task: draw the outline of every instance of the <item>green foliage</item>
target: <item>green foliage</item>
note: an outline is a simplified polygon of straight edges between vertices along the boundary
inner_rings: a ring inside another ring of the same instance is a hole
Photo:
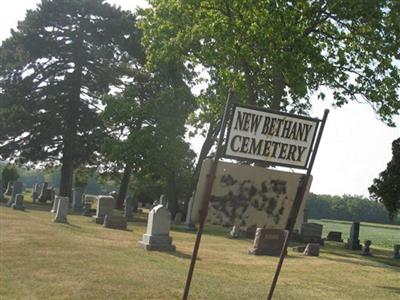
[[[371,195],[374,199],[378,200],[383,203],[389,214],[390,218],[394,218],[400,211],[400,138],[397,139],[392,142],[392,152],[393,156],[391,161],[387,164],[387,168],[379,174],[379,177],[373,180],[373,184],[369,187],[369,191]]]
[[[178,63],[158,66],[151,71],[144,67],[144,58],[140,64],[140,60],[130,68],[128,73],[131,80],[125,86],[123,91],[112,96],[104,97],[105,108],[102,114],[103,119],[108,128],[110,133],[103,145],[102,150],[108,160],[112,162],[117,170],[124,166],[131,169],[135,175],[136,189],[147,190],[149,186],[162,186],[162,190],[168,194],[168,186],[170,186],[170,198],[176,198],[182,191],[177,186],[182,177],[190,174],[194,158],[194,154],[184,140],[185,130],[185,123],[189,113],[194,110],[194,99],[189,88],[182,78]],[[144,192],[144,197],[158,198],[160,194]]]
[[[369,200],[361,196],[357,196],[343,195],[344,196],[319,195],[311,193],[306,203],[306,207],[309,218],[318,219],[331,219],[351,221],[357,221],[381,223],[390,223],[385,207],[379,202]],[[400,224],[400,219],[391,221]]]
[[[74,186],[77,187],[86,187],[90,179],[93,174],[94,173],[92,169],[84,168],[85,167],[81,167],[76,170],[74,179]]]
[[[396,0],[356,1],[276,1],[238,0],[224,1],[208,0],[202,1],[150,0],[152,7],[143,11],[141,26],[144,31],[144,43],[149,53],[149,64],[168,61],[172,58],[186,62],[187,70],[199,80],[204,73],[197,72],[202,68],[209,74],[208,86],[199,99],[201,112],[192,122],[201,124],[215,119],[215,114],[221,112],[227,89],[234,86],[238,101],[289,111],[304,113],[310,108],[309,96],[323,86],[333,89],[335,105],[341,106],[349,100],[362,99],[369,102],[385,122],[393,126],[392,117],[399,114],[400,106],[398,88],[400,82],[399,65],[394,62],[400,58],[400,14],[400,3]],[[321,92],[320,98],[325,98]]]
[[[7,185],[9,182],[13,182],[17,180],[19,177],[20,176],[16,166],[11,164],[7,164],[3,169],[1,173],[3,187],[7,187]]]
[[[3,159],[16,160],[22,163],[43,162],[47,164],[61,164],[65,166],[62,173],[61,193],[68,195],[74,168],[95,158],[104,133],[104,127],[99,116],[100,96],[109,91],[109,86],[119,84],[119,78],[122,74],[123,65],[130,51],[139,46],[137,40],[138,32],[134,26],[135,20],[134,16],[106,3],[102,0],[43,0],[36,9],[27,12],[25,20],[19,22],[17,31],[12,31],[12,36],[3,42],[0,48],[0,126],[1,146],[0,155]]]

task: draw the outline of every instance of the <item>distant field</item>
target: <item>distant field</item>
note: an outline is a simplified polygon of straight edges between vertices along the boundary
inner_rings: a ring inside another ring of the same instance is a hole
[[[379,224],[373,223],[361,222],[360,231],[360,243],[367,239],[372,241],[372,248],[378,248],[393,249],[393,244],[400,244],[400,226],[398,225]],[[338,231],[342,232],[342,239],[347,240],[349,236],[351,226],[351,222],[345,221],[332,220],[324,219],[319,220],[309,220],[309,222],[313,222],[318,223],[323,225],[323,237],[326,237],[329,231]]]

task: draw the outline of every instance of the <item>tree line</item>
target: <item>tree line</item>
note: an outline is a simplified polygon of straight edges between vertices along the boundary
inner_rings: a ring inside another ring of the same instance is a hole
[[[317,94],[322,101],[325,97],[320,87],[333,89],[334,105],[339,106],[353,100],[368,101],[385,124],[394,126],[393,118],[399,114],[398,88],[400,81],[399,64],[392,63],[400,56],[399,1],[383,0],[368,3],[361,1],[239,1],[179,1],[151,0],[149,8],[125,11],[102,0],[42,0],[36,9],[27,11],[26,17],[0,46],[0,159],[27,166],[60,167],[60,196],[71,196],[73,186],[79,184],[92,170],[118,181],[117,209],[121,207],[129,187],[152,193],[160,191],[166,194],[173,214],[177,211],[179,198],[187,202],[194,189],[203,160],[213,155],[213,148],[221,126],[221,116],[228,88],[235,88],[234,101],[306,115],[311,107],[310,96]],[[205,141],[197,159],[185,138],[198,134],[204,136]],[[196,94],[192,94],[192,88],[203,81],[206,87]]]
[[[400,216],[390,219],[384,205],[376,201],[371,200],[362,196],[350,195],[337,196],[329,195],[322,195],[310,193],[306,203],[307,214],[310,219],[327,219],[351,221],[358,221],[378,223],[385,223],[400,224]]]

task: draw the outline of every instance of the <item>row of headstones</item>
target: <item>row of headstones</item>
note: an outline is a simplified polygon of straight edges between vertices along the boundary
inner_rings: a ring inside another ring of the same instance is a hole
[[[283,247],[288,232],[286,230],[257,228],[255,234],[253,247],[249,250],[249,254],[279,256]],[[297,238],[298,241],[306,244],[294,247],[294,251],[302,252],[306,255],[319,256],[320,246],[325,244],[322,238],[323,225],[315,223],[304,223],[301,227],[300,234]],[[367,256],[371,255],[370,248],[372,242],[369,240],[365,240],[363,248],[360,244],[359,235],[360,222],[353,222],[350,232],[350,237],[345,245],[346,248],[352,250],[362,250],[361,255]],[[330,241],[343,242],[341,237],[342,233],[340,232],[332,231],[328,233],[326,240]],[[394,251],[393,256],[396,260],[400,258],[400,245],[394,245]],[[235,230],[233,229],[230,234],[235,238]]]
[[[55,197],[55,190],[47,188],[49,183],[45,182],[42,184],[35,184],[32,190],[32,200],[34,204],[37,200],[43,202],[49,201],[53,201]],[[12,206],[14,204],[15,200],[17,194],[22,194],[24,190],[23,183],[18,181],[13,182],[8,182],[6,190],[4,191],[4,195],[11,197],[7,204],[8,206]],[[3,197],[3,190],[0,191],[0,196]],[[0,186],[2,186],[1,184],[0,182]]]
[[[172,243],[172,239],[169,234],[171,222],[171,214],[166,207],[166,202],[161,201],[161,203],[152,208],[149,214],[146,232],[138,243],[146,250],[171,251],[175,251],[176,249]],[[125,230],[127,227],[127,223],[125,217],[113,214],[113,211],[115,199],[111,196],[97,196],[97,204],[96,213],[93,217],[94,222],[98,224],[103,224],[104,227],[108,228]],[[51,212],[56,214],[54,221],[56,223],[68,223],[67,216],[69,209],[69,201],[68,197],[64,197],[56,196],[54,204]],[[89,197],[85,199],[85,203],[90,203]]]

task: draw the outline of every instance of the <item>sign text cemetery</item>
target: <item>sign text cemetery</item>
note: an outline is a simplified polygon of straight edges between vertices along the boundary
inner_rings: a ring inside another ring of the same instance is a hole
[[[267,161],[272,164],[276,164],[301,168],[305,168],[309,159],[318,124],[318,120],[306,117],[260,109],[250,108],[236,105],[233,112],[233,116],[226,144],[226,157],[263,161]]]

